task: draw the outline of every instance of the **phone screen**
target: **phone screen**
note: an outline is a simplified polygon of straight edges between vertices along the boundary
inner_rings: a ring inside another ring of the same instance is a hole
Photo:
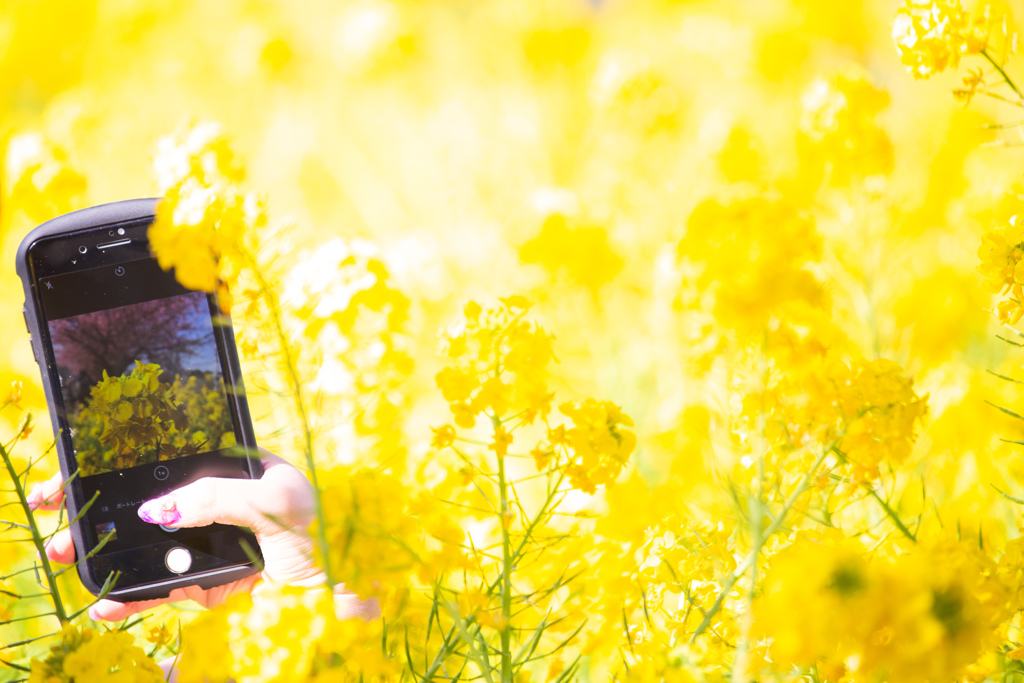
[[[55,396],[66,458],[73,453],[82,503],[96,498],[80,525],[87,549],[107,539],[90,562],[100,583],[108,571],[118,570],[129,585],[167,577],[162,558],[167,548],[185,546],[193,553],[192,569],[197,571],[250,561],[241,544],[243,530],[219,524],[190,530],[158,527],[138,519],[137,510],[143,502],[205,476],[247,477],[245,452],[235,444],[243,443],[222,345],[216,334],[221,315],[208,294],[185,289],[153,259],[125,250],[118,259],[106,254],[97,267],[38,269],[36,285],[52,360],[48,365],[60,396]]]
[[[45,306],[68,316],[49,316],[48,326],[71,437],[80,477],[89,477],[229,448],[236,442],[207,299],[203,293],[189,292],[151,300],[133,301],[154,294],[123,289],[115,307],[77,312],[82,308],[94,308],[96,300],[86,296],[97,281],[89,271],[47,279],[49,297],[56,298],[55,291],[73,291],[84,306],[72,307],[63,302]],[[118,266],[125,270],[146,267],[145,262]]]

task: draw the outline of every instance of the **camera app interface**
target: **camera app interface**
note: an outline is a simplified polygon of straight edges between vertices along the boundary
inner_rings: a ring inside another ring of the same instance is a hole
[[[235,442],[206,295],[196,291],[167,298],[96,311],[50,321],[50,330],[73,447],[82,477],[228,448]]]
[[[205,476],[237,476],[244,463],[237,455],[235,425],[214,326],[215,317],[206,294],[185,289],[152,259],[145,258],[40,278],[38,282],[61,393],[58,409],[64,419],[85,500],[97,499],[88,512],[86,527],[93,543],[105,539],[101,554],[109,558],[123,551],[154,546],[154,534],[165,534],[167,542],[190,547],[197,563],[202,555],[240,554],[232,528],[216,526],[196,532],[157,528],[140,520],[135,512],[142,502]],[[129,571],[122,563],[118,571]]]

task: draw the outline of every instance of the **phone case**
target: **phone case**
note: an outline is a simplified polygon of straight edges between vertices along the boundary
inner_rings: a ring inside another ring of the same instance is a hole
[[[59,423],[56,405],[57,387],[53,386],[51,367],[42,368],[42,359],[46,358],[41,340],[40,321],[29,260],[29,248],[39,239],[87,229],[109,226],[154,217],[157,199],[149,198],[122,201],[79,210],[53,219],[33,229],[22,241],[17,252],[16,271],[23,284],[25,300],[23,306],[26,326],[30,335],[33,354],[39,365],[63,475],[67,479],[71,474],[69,462],[64,443],[57,432]],[[122,602],[131,602],[165,597],[176,588],[193,585],[208,588],[226,584],[254,574],[259,570],[253,563],[200,573],[185,574],[172,579],[111,590],[105,598]],[[227,392],[239,422],[242,444],[250,454],[247,460],[249,474],[254,479],[262,476],[262,465],[257,455],[257,446],[247,402],[241,392]],[[225,349],[225,382],[242,387],[241,371],[230,320],[224,315],[224,325],[214,325],[214,332],[219,346]],[[87,589],[96,596],[101,592],[105,577],[92,577],[85,562],[78,565],[78,574]],[[77,557],[85,556],[84,542],[80,523],[70,526]],[[69,519],[74,519],[79,512],[74,496],[65,496]]]

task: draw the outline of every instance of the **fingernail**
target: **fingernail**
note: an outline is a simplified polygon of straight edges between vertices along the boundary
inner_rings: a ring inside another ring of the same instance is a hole
[[[171,525],[180,521],[181,517],[172,498],[162,497],[143,502],[138,511],[139,516],[144,522],[161,525]]]
[[[96,606],[89,607],[88,613],[90,618],[94,621],[100,621],[101,619]]]

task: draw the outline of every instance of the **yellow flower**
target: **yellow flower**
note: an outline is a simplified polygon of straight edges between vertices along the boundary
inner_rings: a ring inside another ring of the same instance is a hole
[[[994,644],[995,627],[1012,613],[1007,584],[999,577],[995,563],[982,554],[975,543],[938,539],[913,547],[897,558],[868,557],[863,547],[849,540],[836,544],[834,539],[805,537],[773,558],[764,590],[754,606],[759,634],[771,638],[770,652],[779,671],[789,666],[818,667],[841,674],[848,669],[853,676],[906,681],[952,680],[979,655],[983,648]]]
[[[264,225],[266,218],[263,205],[255,196],[243,194],[236,188],[243,175],[220,125],[206,122],[184,128],[175,135],[161,140],[154,165],[165,197],[158,205],[156,218],[148,232],[151,248],[161,267],[166,270],[174,269],[176,278],[185,288],[218,294],[222,310],[229,312],[232,300],[230,291],[253,250],[255,231]]]
[[[853,482],[865,484],[877,479],[882,463],[893,469],[907,460],[917,436],[917,431],[927,412],[927,396],[920,396],[914,391],[912,378],[905,375],[899,365],[889,360],[842,359],[833,354],[809,362],[802,368],[783,375],[766,393],[752,392],[748,394],[745,414],[749,422],[756,423],[762,411],[768,411],[767,436],[782,447],[773,456],[780,458],[777,466],[801,468],[808,449],[814,452],[831,444],[844,458],[842,465]],[[791,463],[785,459],[795,452],[799,456]]]
[[[475,375],[452,368],[446,368],[437,374],[435,381],[447,401],[452,402],[459,402],[467,400],[479,385]]]
[[[806,171],[812,169],[824,174],[834,184],[844,184],[852,177],[860,177],[890,173],[893,165],[893,148],[888,136],[876,123],[876,117],[889,103],[888,94],[874,86],[865,71],[851,67],[831,78],[817,80],[804,95],[802,102],[803,106],[798,139],[798,151]]]
[[[416,569],[423,554],[423,527],[408,509],[412,503],[408,490],[396,477],[365,470],[348,471],[340,468],[322,473],[323,500],[331,502],[324,509],[326,525],[324,533],[328,541],[331,564],[336,577],[351,591],[363,598],[369,598],[396,587],[402,588]]]
[[[223,398],[222,382],[211,375],[193,375],[187,379],[176,377],[167,383],[159,381],[164,372],[157,364],[137,361],[129,374],[111,377],[104,371],[102,380],[92,387],[86,405],[69,418],[76,433],[76,454],[81,474],[85,475],[195,454],[206,450],[207,443],[219,443],[227,436],[233,439],[233,431]]]
[[[453,444],[457,435],[454,427],[450,425],[444,425],[439,428],[431,428],[433,432],[434,436],[430,447],[440,449],[445,448]]]
[[[148,625],[145,630],[145,637],[148,642],[161,647],[170,645],[176,637],[173,631],[167,627],[166,623],[160,622],[160,623]]]
[[[692,295],[699,303],[711,298],[716,319],[723,325],[762,338],[767,327],[776,319],[801,320],[806,309],[820,307],[827,301],[826,293],[809,267],[821,258],[822,241],[811,220],[792,203],[780,198],[757,196],[726,203],[706,199],[694,209],[687,221],[686,233],[677,246],[677,254],[686,268],[685,283],[694,290]]]
[[[571,225],[569,220],[561,214],[556,213],[545,218],[539,233],[519,248],[519,258],[523,263],[541,265],[553,278],[562,278],[595,292],[603,285],[611,280],[622,269],[622,258],[611,248],[606,230],[602,227],[594,225]]]
[[[988,39],[988,32],[983,19],[971,17],[961,6],[960,0],[906,0],[906,6],[897,11],[892,27],[892,36],[904,64],[915,78],[926,78],[949,67],[956,69],[962,56],[978,53],[985,49]]]
[[[59,641],[51,647],[50,655],[44,660],[33,659],[29,679],[30,683],[82,683],[86,681],[98,683],[158,683],[164,680],[163,670],[139,647],[134,645],[134,637],[125,631],[107,631],[99,633],[90,629],[81,630],[68,623],[62,630]]]
[[[526,298],[518,295],[501,299],[502,307],[484,310],[472,301],[465,308],[465,318],[442,333],[446,355],[457,363],[440,371],[435,377],[435,382],[449,404],[457,426],[473,428],[477,415],[486,413],[499,418],[510,410],[522,414],[526,424],[548,415],[553,395],[547,388],[547,366],[556,360],[552,347],[552,337],[540,326],[521,320],[532,304]],[[498,374],[493,374],[497,364]]]
[[[360,618],[339,619],[335,615],[335,604],[332,594],[326,590],[267,585],[254,595],[236,595],[220,606],[202,615],[184,629],[182,656],[179,664],[181,683],[225,683],[228,679],[241,683],[285,683],[298,680],[333,681],[357,681],[361,673],[368,680],[389,681],[397,671],[396,664],[382,650],[382,625],[380,620],[366,621]]]
[[[20,208],[34,221],[41,222],[68,212],[77,207],[86,188],[86,181],[79,171],[72,166],[64,149],[39,133],[26,133],[11,138],[7,145],[5,174],[11,184],[9,196],[13,206]]]
[[[871,593],[868,556],[864,548],[857,543],[839,538],[805,536],[785,550],[772,557],[768,576],[755,604],[756,636],[771,639],[770,654],[781,668],[791,665],[804,667],[818,666],[828,671],[842,670],[850,652],[842,647],[841,639],[850,637],[865,611],[870,607]]]
[[[997,310],[1000,321],[1007,324],[1016,324],[1024,314],[1024,231],[1020,216],[1014,215],[1010,220],[1008,225],[992,229],[983,235],[981,245],[978,250],[978,256],[981,261],[978,270],[984,278],[985,285],[991,292],[1000,294],[1003,298],[998,305]]]
[[[564,432],[564,437],[548,438],[553,442],[565,442],[568,458],[565,470],[573,487],[592,494],[596,492],[596,486],[610,486],[614,484],[636,446],[636,435],[625,427],[633,427],[633,421],[612,402],[587,399],[582,402],[567,402],[559,406],[559,411],[573,421],[573,426]]]
[[[502,457],[506,455],[509,447],[513,440],[512,434],[507,432],[503,425],[498,425],[494,430],[493,441],[487,448],[493,450],[498,457]]]

